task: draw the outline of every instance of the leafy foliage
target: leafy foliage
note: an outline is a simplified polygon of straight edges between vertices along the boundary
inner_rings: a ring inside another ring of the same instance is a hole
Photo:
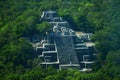
[[[1,0],[0,3],[0,80],[54,80],[107,80],[119,80],[120,78],[119,65],[120,59],[119,61],[120,51],[120,29],[119,24],[120,26],[119,20],[120,22],[120,4],[119,6],[120,1],[118,0],[51,0],[53,1],[47,0]],[[33,64],[36,59],[36,54],[35,56],[32,46],[25,40],[21,38],[24,37],[30,37],[36,34],[40,34],[43,35],[52,27],[46,22],[39,21],[39,20],[41,13],[44,10],[56,10],[61,17],[62,17],[69,22],[73,29],[77,31],[82,31],[86,32],[95,33],[95,34],[92,39],[96,42],[96,47],[99,53],[98,55],[98,59],[95,64],[94,66],[96,72],[94,73],[86,74],[88,73],[81,73],[75,70],[70,70],[72,69],[58,71],[54,69],[49,68],[51,69],[45,70],[40,67],[35,68],[34,69]]]

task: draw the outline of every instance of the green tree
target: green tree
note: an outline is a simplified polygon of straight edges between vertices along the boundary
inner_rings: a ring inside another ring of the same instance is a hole
[[[40,24],[36,24],[36,27],[39,32],[42,33],[47,34],[45,33],[51,29],[51,25],[47,22],[44,22]]]

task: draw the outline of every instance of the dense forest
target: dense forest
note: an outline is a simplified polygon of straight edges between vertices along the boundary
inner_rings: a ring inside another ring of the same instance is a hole
[[[120,22],[119,24],[120,18],[120,1],[118,0],[51,0],[0,0],[0,80],[119,80],[120,78],[120,26]],[[95,42],[97,51],[98,51],[97,60],[96,59],[94,66],[93,64],[93,69],[94,69],[92,73],[82,73],[77,70],[68,69],[64,70],[57,70],[51,67],[47,69],[44,69],[40,66],[36,66],[39,61],[39,60],[35,54],[31,44],[23,37],[30,37],[36,34],[43,35],[45,35],[46,30],[50,28],[49,24],[46,22],[40,21],[40,16],[43,10],[54,10],[58,12],[58,15],[62,17],[69,22],[72,27],[75,31],[82,31],[87,32],[94,33],[92,40]]]

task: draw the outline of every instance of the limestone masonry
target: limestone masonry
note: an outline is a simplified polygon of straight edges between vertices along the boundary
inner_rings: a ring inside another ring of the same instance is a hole
[[[92,33],[74,32],[76,31],[72,30],[68,22],[62,19],[62,17],[59,17],[56,11],[43,11],[41,16],[40,20],[48,21],[52,26],[52,31],[48,34],[47,35],[44,39],[38,40],[36,42],[32,43],[34,48],[39,56],[38,56],[41,60],[40,64],[38,64],[46,68],[48,68],[50,66],[52,66],[59,69],[72,68],[76,68],[80,70],[81,71],[92,71],[91,64],[93,64],[96,57],[96,51],[94,47],[95,44],[92,42],[91,42],[90,38],[92,35]]]

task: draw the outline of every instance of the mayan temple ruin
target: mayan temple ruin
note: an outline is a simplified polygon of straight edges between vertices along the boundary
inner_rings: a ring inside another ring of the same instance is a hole
[[[91,65],[93,64],[96,57],[96,51],[94,47],[96,45],[92,42],[91,41],[90,37],[92,36],[92,33],[89,33],[77,32],[72,29],[70,25],[67,21],[62,19],[62,17],[59,17],[56,11],[43,11],[41,16],[40,20],[47,21],[52,25],[52,31],[43,39],[39,41],[39,40],[33,44],[34,49],[35,49],[38,56],[41,60],[42,61],[38,64],[46,68],[49,68],[47,67],[52,66],[59,69],[71,68],[75,68],[80,70],[81,71],[92,71]]]

